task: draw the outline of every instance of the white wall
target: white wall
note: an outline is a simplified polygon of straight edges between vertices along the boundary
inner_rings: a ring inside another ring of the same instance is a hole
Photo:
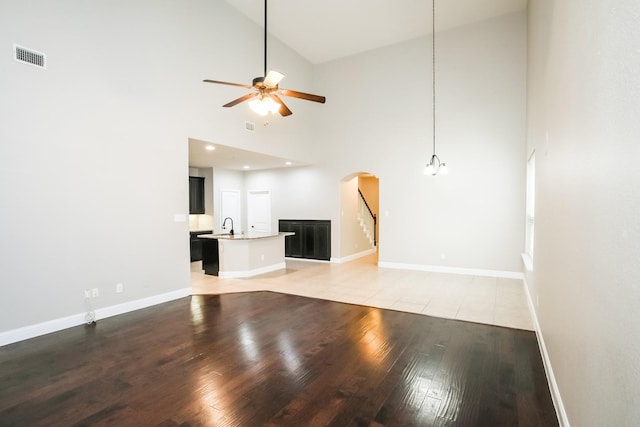
[[[277,120],[253,134],[244,130],[244,120],[252,116],[246,108],[222,109],[221,104],[242,95],[235,88],[201,83],[205,77],[247,83],[262,72],[262,30],[223,2],[191,0],[187,2],[62,0],[58,2],[3,0],[0,6],[0,37],[3,46],[0,60],[0,197],[4,206],[0,213],[0,333],[85,312],[84,289],[99,287],[102,294],[92,302],[97,309],[189,288],[189,263],[188,222],[174,222],[174,214],[188,215],[188,137],[196,137],[258,151],[268,147],[277,155],[289,158],[304,157],[311,107],[291,102],[296,120]],[[311,65],[276,40],[270,40],[272,66],[288,75],[282,86],[305,91],[311,83]],[[15,62],[11,52],[12,42],[46,53],[48,62],[46,71]],[[123,282],[125,293],[115,294],[115,283]]]
[[[340,191],[339,182],[326,171],[320,168],[311,166],[259,171],[245,172],[245,193],[251,191],[270,190],[272,199],[272,230],[278,230],[278,219],[295,219],[332,220],[331,257],[337,257],[340,252],[340,228],[338,218]]]
[[[246,173],[246,190],[272,190],[274,230],[278,218],[332,219],[332,258],[339,258],[352,254],[354,249],[341,247],[345,231],[341,229],[341,181],[350,174],[366,171],[380,177],[380,263],[401,264],[412,269],[432,265],[515,273],[520,271],[520,254],[523,250],[525,167],[526,15],[518,13],[438,35],[438,98],[438,154],[451,165],[452,173],[445,177],[426,177],[421,173],[431,153],[430,56],[431,38],[423,38],[320,65],[316,71],[316,92],[327,96],[328,101],[316,115],[314,130],[317,141],[310,149],[316,164],[310,167]]]
[[[127,14],[99,3],[3,1],[0,16],[0,38],[4,45],[0,61],[0,118],[0,197],[3,201],[0,227],[2,254],[0,261],[3,286],[0,301],[0,331],[84,312],[83,289],[98,287],[102,295],[93,301],[96,308],[189,287],[187,223],[173,223],[173,215],[183,213],[188,199],[186,131],[178,119],[181,101],[168,76],[177,69],[165,52],[174,46],[174,40],[157,26],[160,19],[172,13],[172,6],[127,8]],[[10,48],[13,42],[47,53],[47,71],[13,61]],[[115,295],[115,283],[122,282],[126,293]],[[145,20],[137,19],[145,9]]]
[[[599,0],[529,0],[528,152],[536,151],[536,211],[534,268],[526,276],[549,357],[568,419],[573,426],[623,426],[640,425],[640,370],[637,365],[640,358],[640,286],[640,169],[637,165],[640,152],[640,4],[635,0],[603,1]]]
[[[424,166],[431,154],[431,38],[423,38],[320,65],[317,70],[318,92],[327,96],[327,104],[318,116],[315,156],[330,173],[335,183],[353,172],[369,171],[379,177],[381,218],[379,259],[381,263],[400,263],[410,267],[431,265],[513,272],[520,271],[520,254],[523,246],[525,169],[526,18],[524,13],[517,13],[437,35],[437,154],[450,165],[451,173],[445,177],[422,176]]]

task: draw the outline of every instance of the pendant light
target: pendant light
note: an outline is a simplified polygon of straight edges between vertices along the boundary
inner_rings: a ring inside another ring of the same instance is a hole
[[[428,164],[426,166],[424,172],[425,175],[430,174],[434,176],[438,174],[444,175],[448,173],[448,169],[446,163],[442,162],[436,153],[436,73],[435,50],[435,0],[432,0],[432,100],[433,106],[432,104],[433,142],[433,153]]]

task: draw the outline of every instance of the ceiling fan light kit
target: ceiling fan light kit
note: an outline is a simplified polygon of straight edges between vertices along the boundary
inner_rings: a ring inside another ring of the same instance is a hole
[[[433,153],[429,161],[424,170],[424,174],[434,176],[439,174],[444,175],[448,173],[448,168],[446,163],[442,162],[436,154],[436,73],[435,50],[435,0],[432,0],[432,105],[432,119],[433,129],[432,133],[433,137]]]
[[[253,111],[262,116],[266,116],[269,112],[270,113],[274,114],[280,110],[281,104],[277,103],[270,97],[261,97],[263,98],[253,100],[249,102],[249,106]]]
[[[284,117],[291,115],[292,111],[287,107],[279,96],[280,95],[321,103],[325,103],[327,99],[323,96],[316,95],[285,89],[279,89],[278,84],[285,76],[281,73],[271,69],[267,74],[267,0],[264,0],[264,76],[254,78],[251,86],[243,84],[212,80],[205,79],[204,82],[242,87],[248,89],[254,89],[255,91],[227,103],[222,107],[232,107],[245,101],[251,100],[249,104],[252,110],[263,117],[269,113],[275,114],[277,112]]]

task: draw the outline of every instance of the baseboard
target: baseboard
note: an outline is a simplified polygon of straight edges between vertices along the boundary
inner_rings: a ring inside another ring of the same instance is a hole
[[[537,315],[528,284],[525,278],[523,278],[524,286],[530,313],[534,324],[534,327],[548,382],[553,403],[555,408],[559,423],[561,427],[570,427],[570,425],[562,400],[548,353]]]
[[[340,258],[331,258],[330,262],[335,263],[342,263],[351,261],[360,258],[367,256],[376,252],[378,248],[374,247],[373,248],[344,257]]]
[[[6,345],[69,328],[81,325],[85,323],[85,313],[79,313],[73,315],[11,330],[0,333],[0,346]],[[113,316],[164,303],[191,295],[191,288],[186,288],[166,293],[128,302],[95,310],[96,320],[98,321]]]
[[[128,302],[95,310],[96,316],[96,320],[102,319],[137,310],[164,303],[185,297],[190,296],[192,292],[190,287],[163,294],[158,295]]]
[[[517,279],[524,279],[524,276],[522,272],[501,271],[493,270],[476,269],[452,267],[414,264],[383,262],[378,262],[378,266],[382,268],[398,269],[444,273],[490,277]]]
[[[225,272],[221,271],[218,273],[218,277],[223,278],[246,278],[275,271],[286,268],[286,264],[286,262],[279,263],[256,269],[244,271],[227,271]]]

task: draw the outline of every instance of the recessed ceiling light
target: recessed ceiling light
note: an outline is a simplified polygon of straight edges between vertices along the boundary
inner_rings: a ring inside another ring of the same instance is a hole
[[[292,163],[291,161],[287,161],[286,163],[285,161],[285,165],[289,166],[293,164]]]
[[[208,144],[205,148],[206,150],[211,151],[215,150],[215,146],[209,145]]]
[[[246,165],[242,167],[244,168],[242,169],[250,169],[250,166]]]

